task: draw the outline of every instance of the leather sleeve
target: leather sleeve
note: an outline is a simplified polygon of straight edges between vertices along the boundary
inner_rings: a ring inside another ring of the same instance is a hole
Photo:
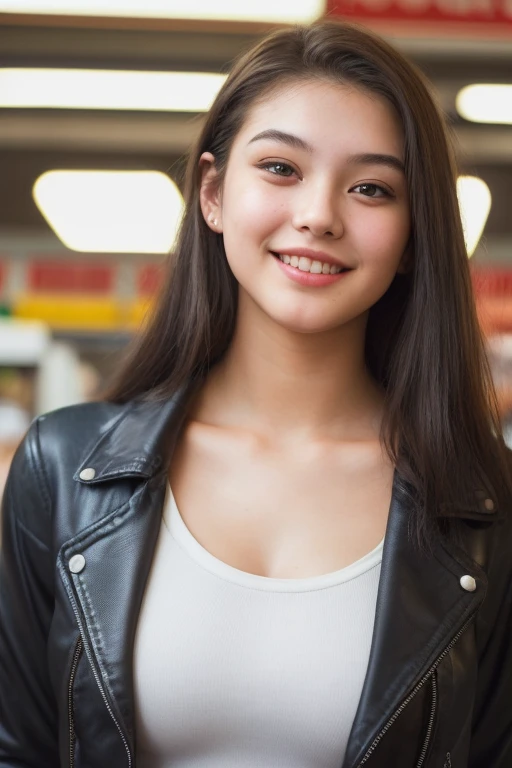
[[[489,585],[481,616],[481,633],[486,639],[479,651],[478,678],[468,768],[512,768],[512,567],[512,538],[510,534],[510,520],[500,539],[500,543],[492,558],[492,570],[489,574]]]
[[[2,513],[2,545],[0,557],[0,768],[55,768],[59,766],[56,704],[50,682],[46,654],[48,634],[53,611],[53,582],[54,566],[51,551],[51,500],[39,446],[38,422],[35,421],[14,457],[3,496]]]

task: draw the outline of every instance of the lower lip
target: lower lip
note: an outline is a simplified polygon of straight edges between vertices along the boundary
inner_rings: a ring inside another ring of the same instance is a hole
[[[338,281],[347,275],[350,270],[333,274],[313,273],[301,271],[297,268],[283,262],[276,256],[272,256],[278,265],[289,278],[302,285],[310,287],[319,287],[326,286]]]

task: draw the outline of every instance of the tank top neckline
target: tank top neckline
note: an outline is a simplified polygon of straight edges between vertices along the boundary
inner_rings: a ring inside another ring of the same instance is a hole
[[[179,511],[171,488],[168,484],[165,498],[162,521],[166,531],[183,551],[201,568],[222,579],[242,587],[272,592],[309,592],[343,585],[364,574],[381,563],[384,537],[375,548],[354,562],[336,571],[305,578],[276,578],[263,576],[246,572],[227,564],[210,553],[196,540],[187,527]]]

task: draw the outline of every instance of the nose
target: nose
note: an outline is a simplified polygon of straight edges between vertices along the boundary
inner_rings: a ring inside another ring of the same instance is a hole
[[[336,239],[341,237],[344,231],[342,216],[340,195],[326,183],[310,185],[308,189],[304,187],[300,196],[298,197],[296,207],[293,214],[293,227],[299,231],[309,232],[316,237],[328,237]]]

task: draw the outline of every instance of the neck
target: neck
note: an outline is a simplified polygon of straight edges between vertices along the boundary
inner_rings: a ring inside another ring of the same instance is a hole
[[[383,392],[370,375],[364,362],[364,345],[367,316],[359,317],[339,328],[319,333],[297,333],[284,328],[260,312],[256,323],[252,312],[239,309],[234,338],[224,358],[211,372],[199,397],[195,411],[196,418],[221,425],[245,428],[261,433],[294,439],[327,438],[350,440],[378,439],[384,399]]]

